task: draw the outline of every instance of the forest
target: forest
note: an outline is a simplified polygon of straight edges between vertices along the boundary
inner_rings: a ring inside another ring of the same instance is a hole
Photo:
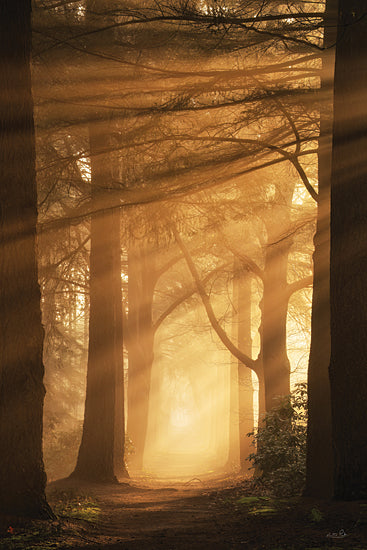
[[[367,549],[367,0],[1,0],[0,13],[0,549],[88,548],[93,549],[283,549]]]

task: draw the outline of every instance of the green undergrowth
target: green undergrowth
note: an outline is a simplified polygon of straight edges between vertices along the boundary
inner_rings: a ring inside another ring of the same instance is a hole
[[[61,542],[54,539],[57,537],[57,530],[52,526],[45,525],[40,528],[29,527],[15,528],[13,532],[7,534],[7,536],[0,540],[0,550],[52,550],[61,546]]]
[[[98,520],[101,512],[101,508],[97,502],[89,496],[77,493],[72,489],[67,490],[55,490],[49,494],[49,500],[56,516],[61,519],[72,519],[81,520],[94,523]]]
[[[352,514],[347,505],[344,520],[339,509],[337,514],[328,502],[312,503],[299,496],[282,498],[271,495],[246,495],[242,496],[237,494],[233,499],[228,498],[226,504],[231,506],[250,520],[256,518],[284,525],[286,530],[290,529],[290,540],[283,546],[269,547],[269,550],[298,550],[302,548],[306,550],[339,550],[346,548],[353,550],[367,550],[367,546],[363,546],[358,542],[352,542],[352,536],[359,536],[367,527],[367,503],[362,502],[354,508]],[[332,540],[331,534],[340,530],[345,527],[345,539],[337,540]],[[299,539],[296,546],[293,542],[291,532],[296,526],[299,532]],[[324,543],[320,546],[318,541],[306,540],[309,538],[321,539]]]
[[[239,505],[245,508],[249,516],[267,516],[275,514],[291,505],[289,501],[291,499],[280,499],[263,496],[243,496],[236,501],[237,506]]]
[[[301,495],[305,484],[306,468],[307,405],[307,389],[306,384],[298,384],[290,395],[280,398],[277,406],[267,413],[260,427],[247,435],[252,438],[252,443],[257,451],[250,454],[248,458],[255,472],[254,483],[258,488],[267,491],[276,496],[283,497]]]
[[[34,521],[22,526],[15,526],[9,525],[5,534],[0,540],[0,550],[50,550],[60,548],[75,548],[72,543],[68,544],[64,539],[66,535],[78,539],[79,537],[79,528],[75,521],[87,522],[89,525],[97,522],[101,512],[101,508],[97,502],[89,496],[78,493],[72,489],[67,490],[53,490],[48,496],[48,500],[56,516],[56,520],[50,522],[38,521]]]
[[[318,507],[313,507],[310,511],[310,520],[314,523],[319,523],[323,521],[324,519],[324,515],[320,510]]]

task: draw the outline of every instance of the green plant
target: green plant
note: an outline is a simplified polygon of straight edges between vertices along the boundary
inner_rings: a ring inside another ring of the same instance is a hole
[[[310,517],[312,522],[313,521],[315,523],[320,523],[324,518],[323,514],[317,507],[313,507],[310,512]]]
[[[289,395],[279,400],[279,404],[271,411],[267,413],[259,429],[255,430],[248,435],[253,438],[253,443],[258,451],[249,455],[249,459],[255,469],[255,484],[263,486],[278,496],[287,496],[300,494],[304,486],[306,467],[306,441],[307,419],[307,388],[305,383],[297,384],[294,391]]]
[[[51,550],[56,548],[60,545],[57,539],[57,533],[54,525],[47,524],[35,526],[31,523],[27,525],[18,526],[7,534],[4,538],[0,536],[0,550]]]
[[[57,516],[64,518],[68,518],[79,519],[93,523],[97,520],[100,514],[100,508],[96,502],[91,499],[87,498],[80,498],[75,501],[57,505],[54,510]]]
[[[98,503],[90,497],[86,495],[80,494],[72,488],[64,490],[55,490],[49,494],[49,501],[51,502],[53,510],[58,518],[75,519],[79,519],[93,523],[98,519],[101,509]]]

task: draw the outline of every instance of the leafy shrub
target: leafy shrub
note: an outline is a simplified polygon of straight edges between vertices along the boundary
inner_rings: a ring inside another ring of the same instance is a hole
[[[255,469],[255,484],[263,486],[278,496],[289,496],[301,493],[305,483],[306,465],[307,400],[307,389],[306,384],[297,384],[294,391],[288,396],[282,398],[277,406],[265,416],[260,428],[247,435],[253,438],[253,443],[258,451],[249,455],[249,459]]]

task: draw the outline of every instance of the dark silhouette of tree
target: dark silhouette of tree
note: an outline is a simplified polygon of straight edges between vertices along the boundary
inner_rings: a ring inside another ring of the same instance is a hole
[[[334,497],[341,499],[361,499],[367,497],[367,410],[366,406],[367,384],[366,358],[367,354],[367,189],[367,99],[367,1],[339,0],[338,26],[334,88],[334,114],[331,192],[331,270],[330,289],[331,311],[331,351],[330,372],[332,415],[332,430],[335,466],[334,473]]]
[[[37,277],[36,242],[37,202],[35,173],[35,144],[30,65],[31,41],[31,2],[27,0],[16,2],[5,0],[0,5],[0,76],[1,80],[0,123],[1,142],[0,151],[0,241],[1,245],[0,266],[0,477],[0,513],[12,515],[42,518],[53,517],[45,496],[46,476],[44,470],[42,455],[42,420],[44,393],[43,378],[44,370],[42,361],[43,331],[41,322],[40,293]]]
[[[123,365],[122,316],[120,220],[120,209],[106,209],[102,206],[91,218],[90,285],[90,303],[87,381],[83,433],[76,466],[71,477],[103,482],[111,482],[128,475],[124,461],[124,388]],[[104,125],[94,124],[90,129],[91,171],[91,195],[98,203],[103,204],[104,196],[113,188],[112,167],[113,163],[110,156],[105,154],[109,136],[105,131]]]
[[[330,299],[329,295],[330,251],[330,192],[332,133],[332,87],[334,64],[334,49],[336,37],[337,13],[337,0],[327,0],[325,13],[324,50],[322,57],[322,67],[320,109],[320,130],[318,160],[318,184],[317,223],[314,239],[314,247],[313,264],[314,268],[311,331],[311,341],[308,372],[308,419],[306,484],[305,495],[330,498],[333,491],[333,476],[331,430],[331,412],[329,375],[330,353]]]
[[[120,211],[116,202],[114,208],[106,207],[107,198],[115,189],[113,168],[115,164],[113,155],[107,153],[112,149],[113,133],[109,114],[102,117],[98,109],[95,109],[93,119],[88,123],[91,166],[91,201],[95,202],[96,208],[91,217],[90,284],[89,334],[87,379],[83,433],[76,466],[71,476],[101,482],[112,482],[128,476],[124,460],[125,434],[123,354],[123,322],[121,280],[121,242]],[[106,3],[96,0],[89,0],[85,7],[86,12],[85,23],[88,31],[99,25],[100,17],[95,18]],[[113,38],[108,34],[106,38],[107,43]]]

